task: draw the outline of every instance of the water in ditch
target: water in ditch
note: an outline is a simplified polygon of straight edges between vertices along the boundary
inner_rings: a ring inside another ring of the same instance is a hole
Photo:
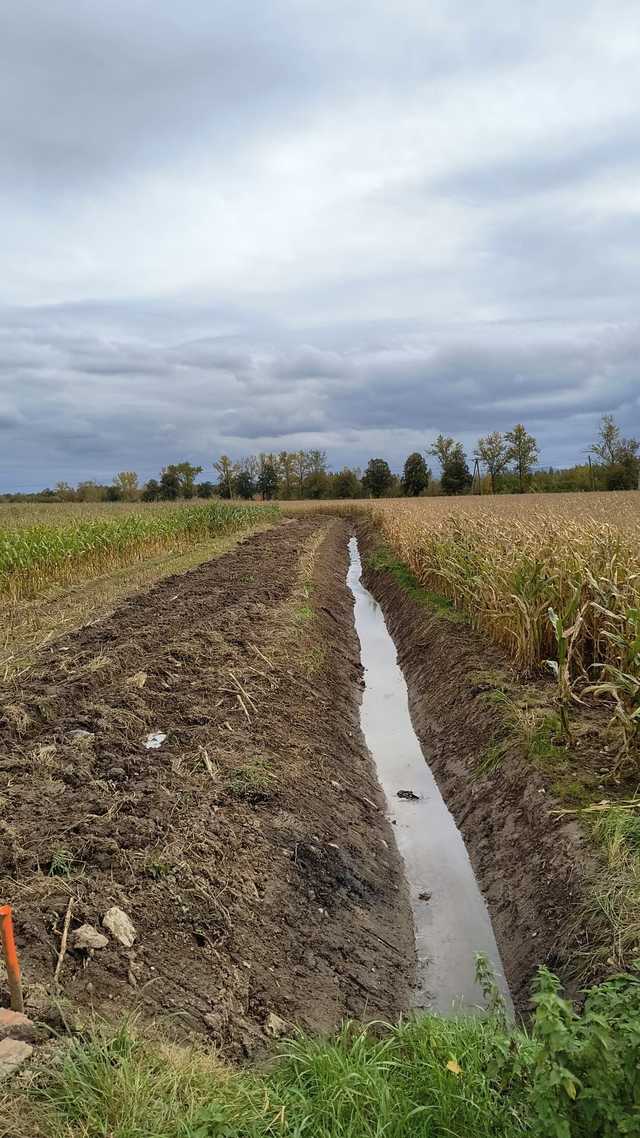
[[[361,709],[361,726],[383,788],[398,847],[404,861],[414,919],[418,966],[414,1006],[444,1013],[469,1010],[482,1005],[482,994],[475,981],[475,953],[483,953],[491,962],[509,1007],[510,1001],[488,911],[479,888],[460,832],[445,804],[421,748],[410,719],[407,688],[381,608],[361,582],[361,562],[355,537],[349,542],[350,564],[347,581],[355,600],[355,619],[365,676],[365,687]],[[410,791],[417,799],[398,798],[398,791]]]

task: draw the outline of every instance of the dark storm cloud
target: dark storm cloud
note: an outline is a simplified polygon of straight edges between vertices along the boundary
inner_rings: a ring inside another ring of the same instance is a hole
[[[35,485],[73,475],[110,479],[116,469],[134,467],[146,478],[167,462],[187,457],[209,467],[221,449],[237,454],[257,449],[281,449],[294,445],[329,445],[335,461],[365,461],[368,449],[380,450],[380,439],[397,467],[412,444],[425,448],[438,431],[458,433],[469,445],[487,429],[507,429],[521,418],[538,434],[550,461],[570,463],[583,457],[602,412],[618,413],[627,433],[640,433],[640,404],[636,362],[640,353],[640,327],[602,327],[586,336],[583,328],[563,329],[553,335],[534,327],[494,326],[440,331],[411,344],[390,337],[387,347],[358,345],[360,329],[353,329],[353,347],[335,353],[292,343],[288,351],[259,342],[241,350],[200,342],[194,359],[192,341],[167,347],[147,345],[143,368],[140,346],[125,339],[109,346],[119,361],[119,373],[97,374],[92,364],[105,348],[99,341],[91,350],[86,337],[46,330],[45,345],[59,357],[55,392],[34,366],[25,369],[19,384],[0,388],[7,402],[0,401],[0,427],[12,432],[11,450],[20,456],[21,479]],[[6,446],[0,468],[5,482],[16,484]],[[247,370],[260,376],[260,385],[246,384]]]
[[[168,461],[190,458],[209,467],[218,453],[320,445],[336,464],[385,453],[395,465],[442,430],[472,445],[478,434],[522,420],[539,436],[544,461],[560,464],[583,456],[603,411],[616,413],[626,432],[640,434],[638,309],[640,224],[636,186],[640,153],[636,3],[568,0],[554,11],[503,0],[472,6],[465,0],[347,3],[342,0],[240,0],[230,5],[211,0],[82,0],[10,0],[4,10],[0,77],[0,218],[3,233],[0,314],[0,488],[36,487],[59,479],[110,478],[117,469],[134,468],[147,478]]]

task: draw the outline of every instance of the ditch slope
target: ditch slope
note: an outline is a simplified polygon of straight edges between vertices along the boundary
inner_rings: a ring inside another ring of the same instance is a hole
[[[380,547],[380,536],[366,523],[356,522],[366,585],[380,604],[408,686],[410,712],[414,728],[446,802],[464,838],[475,873],[487,902],[516,1011],[527,1014],[531,982],[538,965],[546,962],[574,991],[574,958],[585,946],[585,929],[579,915],[586,898],[592,865],[576,823],[551,813],[555,803],[547,783],[515,745],[505,751],[501,765],[490,774],[480,774],[479,763],[502,725],[494,707],[482,697],[492,686],[489,678],[509,668],[501,654],[471,627],[441,615],[432,605],[423,605],[403,587],[393,572],[372,567],[372,556]]]
[[[346,523],[316,517],[287,522],[247,539],[231,552],[129,599],[105,619],[64,638],[42,653],[22,683],[14,681],[0,692],[0,896],[13,904],[29,1009],[41,1017],[54,1016],[57,996],[65,1018],[87,1008],[112,1016],[132,1008],[181,1034],[208,1032],[228,1055],[249,1055],[284,1028],[281,1020],[313,1030],[332,1030],[343,1016],[395,1018],[407,1005],[413,958],[413,929],[401,868],[376,777],[357,722],[361,670],[350,595],[346,587]],[[127,912],[138,934],[132,949],[110,940],[93,954],[74,946],[74,931],[85,923],[101,929],[102,917],[114,905]],[[69,911],[70,935],[57,986],[53,976]],[[145,739],[155,731],[167,736],[158,749],[145,749]]]

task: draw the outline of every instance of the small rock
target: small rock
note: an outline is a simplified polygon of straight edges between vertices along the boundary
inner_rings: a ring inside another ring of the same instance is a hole
[[[39,1036],[38,1030],[30,1019],[22,1013],[3,1008],[0,1011],[0,1039],[10,1038],[24,1042],[31,1042],[37,1040]]]
[[[107,770],[106,775],[107,779],[111,781],[120,781],[126,778],[126,773],[123,767],[114,767]]]
[[[95,736],[92,732],[82,729],[78,729],[71,732],[70,739],[76,744],[80,746],[88,746],[93,743]]]
[[[147,682],[147,673],[143,671],[140,671],[127,678],[127,683],[132,686],[142,689]]]
[[[287,1034],[288,1030],[286,1022],[274,1012],[270,1012],[265,1022],[265,1029],[268,1034],[275,1038],[281,1037]]]
[[[431,898],[431,893],[427,891],[419,892],[418,898],[423,901],[428,902]]]
[[[78,949],[88,951],[105,948],[109,942],[107,937],[90,924],[84,924],[72,932],[70,939],[71,947]]]
[[[125,948],[131,948],[135,942],[137,934],[136,930],[127,914],[121,909],[115,906],[105,913],[102,923],[105,928],[107,928],[114,938],[120,942]]]
[[[166,733],[158,732],[151,732],[146,738],[143,744],[146,749],[159,749],[160,747],[167,737]]]
[[[26,1043],[9,1038],[0,1041],[0,1081],[9,1077],[33,1054],[33,1047]]]
[[[412,790],[399,790],[397,793],[397,797],[401,799],[415,801],[419,801],[419,796],[415,794]]]

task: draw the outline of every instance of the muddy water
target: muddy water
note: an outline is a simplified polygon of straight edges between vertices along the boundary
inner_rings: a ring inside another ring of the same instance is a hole
[[[399,851],[404,860],[414,918],[418,966],[414,1008],[429,1008],[441,1012],[470,1009],[482,1004],[482,994],[475,982],[475,953],[482,952],[491,960],[504,993],[508,997],[502,967],[488,912],[474,875],[461,834],[445,804],[416,737],[409,714],[407,687],[380,607],[361,581],[361,562],[355,537],[349,542],[350,564],[347,580],[355,599],[355,620],[365,672],[365,687],[361,709],[361,725],[386,797]],[[412,791],[419,800],[403,800],[396,795],[399,790]]]

